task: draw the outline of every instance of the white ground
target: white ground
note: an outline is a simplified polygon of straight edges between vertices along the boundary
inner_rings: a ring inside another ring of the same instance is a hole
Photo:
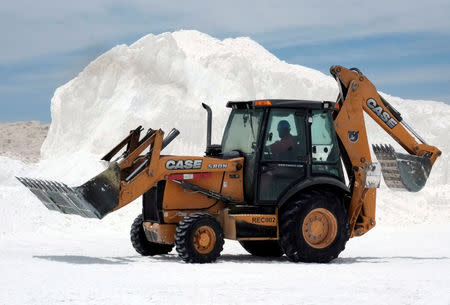
[[[443,151],[432,171],[425,188],[418,193],[391,192],[383,183],[377,194],[377,226],[364,236],[350,240],[345,251],[332,264],[292,264],[285,259],[265,260],[248,256],[236,242],[227,241],[222,256],[216,264],[192,265],[182,263],[173,251],[169,256],[140,257],[133,250],[128,239],[130,224],[140,211],[140,203],[135,202],[99,221],[49,212],[33,195],[17,182],[14,176],[44,177],[75,185],[81,184],[107,166],[97,159],[137,124],[167,130],[176,126],[182,133],[168,148],[166,153],[201,154],[204,149],[206,115],[199,102],[209,102],[213,108],[213,142],[219,142],[227,114],[223,109],[226,101],[232,99],[279,98],[334,99],[336,88],[331,78],[311,69],[282,62],[249,38],[228,39],[221,41],[193,30],[156,35],[149,35],[130,46],[118,46],[95,60],[74,79],[57,90],[52,101],[52,123],[42,151],[45,159],[36,164],[28,164],[11,158],[29,161],[23,154],[13,155],[0,150],[0,159],[0,304],[248,304],[450,304],[450,163],[449,158],[450,106],[438,102],[405,100],[386,96],[391,103],[401,111],[403,116],[424,137]],[[42,128],[24,128],[18,139],[21,144],[14,148],[8,140],[10,129],[0,124],[0,142],[6,150],[35,154],[38,145],[26,146]],[[393,143],[373,122],[367,121],[370,143]]]
[[[267,260],[251,257],[235,242],[227,241],[222,256],[216,264],[194,265],[182,263],[174,250],[169,256],[141,257],[132,249],[128,235],[131,222],[139,212],[141,205],[137,202],[107,216],[101,221],[50,212],[29,192],[16,182],[13,175],[64,177],[69,176],[73,181],[86,179],[102,168],[103,164],[88,160],[85,155],[72,155],[72,159],[60,159],[42,161],[38,164],[27,164],[0,156],[0,304],[219,304],[428,304],[450,304],[450,230],[447,191],[429,186],[416,195],[381,189],[377,214],[378,225],[364,236],[350,240],[346,249],[337,260],[329,264],[293,264],[284,258]]]
[[[450,246],[449,242],[450,226],[417,225],[406,228],[378,227],[363,237],[350,240],[340,258],[329,264],[292,264],[284,258],[267,260],[252,257],[244,252],[236,242],[227,241],[222,256],[216,264],[196,265],[182,263],[174,251],[167,256],[141,257],[134,252],[129,243],[127,232],[104,232],[99,231],[83,232],[66,230],[64,234],[48,233],[5,235],[0,240],[0,304],[163,304],[420,304],[450,304]]]

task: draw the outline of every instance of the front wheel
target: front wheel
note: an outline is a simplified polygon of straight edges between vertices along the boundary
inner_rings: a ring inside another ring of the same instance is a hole
[[[212,215],[201,213],[194,213],[184,218],[178,225],[175,234],[175,241],[176,249],[180,257],[187,263],[210,263],[215,261],[220,255],[223,248],[224,240],[224,235],[220,224]]]
[[[288,258],[292,261],[297,262],[313,262],[326,263],[336,258],[345,248],[346,243],[349,238],[349,228],[348,217],[344,206],[340,198],[333,192],[323,190],[313,189],[300,194],[296,199],[286,203],[280,211],[280,244]]]

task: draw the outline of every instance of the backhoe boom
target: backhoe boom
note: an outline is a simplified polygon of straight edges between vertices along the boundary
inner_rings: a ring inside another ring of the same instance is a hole
[[[396,153],[391,145],[374,145],[373,149],[381,166],[383,176],[387,185],[391,188],[402,189],[415,192],[420,190],[425,184],[432,166],[441,152],[437,147],[428,144],[407,124],[403,120],[399,112],[392,107],[378,92],[373,84],[357,69],[348,69],[341,66],[332,66],[329,71],[336,78],[340,91],[334,113],[336,131],[349,158],[351,164],[348,168],[353,181],[352,190],[353,194],[348,213],[352,232],[352,236],[362,235],[375,226],[375,208],[376,186],[366,184],[366,176],[370,174],[366,168],[375,168],[378,164],[372,163],[363,113],[363,110],[410,154]]]

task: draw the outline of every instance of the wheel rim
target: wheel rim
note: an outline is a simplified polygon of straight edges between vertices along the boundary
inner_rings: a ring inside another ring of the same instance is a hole
[[[195,231],[194,236],[194,244],[196,251],[202,254],[206,254],[211,252],[213,249],[215,245],[216,241],[216,235],[214,231],[211,227],[207,226],[201,226]]]
[[[322,208],[318,208],[309,212],[305,218],[303,222],[302,229],[303,236],[306,242],[312,247],[317,249],[321,249],[329,246],[335,239],[337,232],[338,227],[336,218],[329,210]]]

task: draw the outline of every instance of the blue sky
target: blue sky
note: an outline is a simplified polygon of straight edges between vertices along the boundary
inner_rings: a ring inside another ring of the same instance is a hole
[[[339,1],[228,1],[224,2],[204,1],[150,1],[130,0],[125,2],[112,0],[97,0],[72,2],[43,0],[39,1],[16,0],[1,4],[0,13],[0,121],[35,120],[50,122],[50,101],[55,89],[77,75],[90,61],[117,44],[128,44],[149,33],[155,34],[182,29],[195,29],[219,38],[249,36],[284,61],[314,68],[328,74],[329,66],[336,64],[359,67],[374,83],[378,89],[389,94],[406,98],[439,100],[450,104],[450,4],[449,0],[409,1],[391,1],[383,0],[368,2],[349,0],[344,3]]]

